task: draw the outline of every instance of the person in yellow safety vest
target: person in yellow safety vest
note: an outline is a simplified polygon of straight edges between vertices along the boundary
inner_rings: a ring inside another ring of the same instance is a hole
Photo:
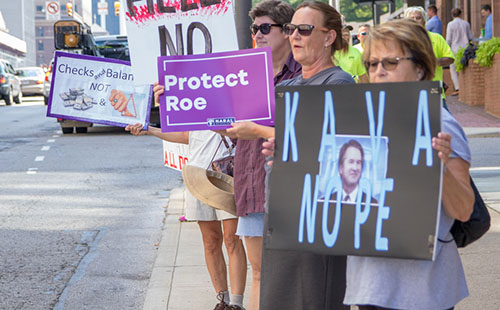
[[[355,48],[349,44],[347,46],[347,50],[338,50],[334,53],[333,60],[336,66],[340,66],[342,70],[352,75],[357,83],[368,83],[369,79],[365,68],[362,61],[362,54]],[[350,44],[350,32],[353,28],[349,25],[344,25],[342,32],[342,38]]]
[[[454,56],[452,51],[449,45],[447,44],[445,39],[440,34],[428,31],[428,34],[430,38],[435,56],[437,60],[437,64],[435,73],[434,77],[431,81],[440,81],[442,86],[443,86],[443,66],[448,66],[454,62]],[[405,18],[414,20],[418,23],[425,27],[426,22],[427,18],[427,14],[423,7],[417,6],[413,6],[415,7],[410,7],[405,10],[404,15]],[[446,100],[445,92],[443,87],[442,96],[443,101],[446,108],[445,98]]]
[[[357,37],[360,43],[354,45],[353,47],[359,50],[362,55],[364,51],[364,45],[363,47],[364,42],[367,37],[369,32],[370,32],[371,26],[367,24],[362,24],[364,25],[359,26]]]

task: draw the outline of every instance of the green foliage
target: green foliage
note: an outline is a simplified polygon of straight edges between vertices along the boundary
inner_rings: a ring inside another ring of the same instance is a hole
[[[460,48],[459,49],[455,54],[454,64],[456,68],[456,71],[459,72],[463,70],[464,69],[464,65],[461,62],[461,60],[464,55],[466,48],[464,47]]]
[[[493,62],[493,58],[496,53],[500,53],[500,37],[495,37],[491,39],[480,44],[476,52],[476,57],[474,61],[483,67],[490,67]]]
[[[349,22],[365,22],[372,19],[372,8],[370,3],[360,5],[352,0],[340,0],[340,10],[341,14],[345,16],[345,20]],[[305,0],[283,0],[288,2],[295,8],[301,3]],[[400,9],[403,5],[403,0],[395,0],[396,8],[394,9]],[[381,5],[381,10],[383,14],[388,12],[389,8],[387,4]],[[252,0],[252,6],[254,6],[262,0]],[[330,2],[327,0],[318,0],[326,3]]]

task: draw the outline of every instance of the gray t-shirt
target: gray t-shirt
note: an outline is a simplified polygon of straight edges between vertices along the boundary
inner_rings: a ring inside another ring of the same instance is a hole
[[[264,247],[262,257],[260,309],[282,309],[293,310],[316,309],[327,309],[344,310],[350,308],[342,305],[345,288],[345,272],[346,256],[331,256],[295,251],[270,250]],[[336,66],[322,71],[309,79],[304,79],[300,76],[290,80],[284,81],[278,85],[282,86],[313,85],[326,84],[330,85],[343,84],[351,84],[355,83],[350,75]],[[267,205],[269,191],[268,180],[270,169],[266,168],[267,172],[266,179],[266,203]],[[264,237],[264,243],[268,240]]]
[[[442,243],[438,242],[436,248],[436,256],[435,261],[349,256],[347,263],[347,285],[344,303],[348,305],[373,305],[386,308],[399,309],[440,310],[452,308],[461,300],[469,295],[460,257],[455,242]],[[462,128],[449,112],[442,107],[442,131],[448,133],[452,136],[451,145],[452,153],[449,157],[460,158],[470,163],[471,157],[467,139]],[[455,220],[447,215],[442,207],[440,212],[438,232],[438,238],[442,240],[449,240],[453,238],[449,231]]]
[[[346,84],[350,84],[354,83],[352,76],[347,73],[337,66],[323,70],[312,77],[308,79],[304,79],[301,75],[289,80],[286,80],[278,84],[277,86],[292,86],[315,85],[329,85]]]

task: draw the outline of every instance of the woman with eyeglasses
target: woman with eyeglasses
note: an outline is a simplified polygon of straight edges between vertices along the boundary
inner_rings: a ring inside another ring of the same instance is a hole
[[[252,278],[249,303],[249,310],[257,310],[259,306],[262,250],[262,243],[264,227],[265,181],[266,172],[265,168],[265,157],[261,152],[261,144],[267,139],[274,136],[274,127],[263,126],[250,121],[234,123],[230,129],[218,131],[222,134],[237,139],[234,173],[234,188],[236,208],[239,219],[236,234],[245,240],[247,254],[252,270]],[[293,7],[284,1],[276,0],[265,0],[256,5],[249,13],[253,22],[250,28],[256,47],[271,47],[274,79],[275,84],[299,75],[301,71],[301,66],[293,58],[288,37],[282,30],[282,26],[290,21],[294,13]]]
[[[276,309],[298,310],[309,309],[349,309],[342,304],[345,288],[345,276],[346,256],[330,256],[294,251],[276,251],[264,249],[262,265],[261,304],[261,310]],[[343,49],[347,43],[342,37],[342,25],[341,16],[336,9],[325,3],[316,1],[300,3],[294,15],[291,22],[283,25],[283,31],[289,38],[293,55],[296,61],[302,65],[302,74],[296,78],[282,82],[278,85],[353,84],[354,80],[351,76],[333,64],[332,57],[335,51]]]
[[[442,206],[439,218],[438,239],[446,242],[438,242],[436,249],[436,259],[432,261],[371,257],[349,256],[347,263],[347,287],[344,303],[350,305],[358,305],[360,310],[393,309],[428,309],[437,310],[452,309],[457,303],[468,295],[467,285],[457,247],[450,232],[454,220],[467,221],[473,209],[474,197],[469,178],[470,152],[466,137],[460,125],[447,110],[441,107],[442,130],[432,141],[432,146],[437,152],[444,166],[442,190]],[[423,26],[411,20],[397,20],[376,26],[370,33],[365,43],[364,61],[368,71],[371,83],[402,82],[432,80],[436,69],[436,58],[433,52],[432,45],[426,30]]]

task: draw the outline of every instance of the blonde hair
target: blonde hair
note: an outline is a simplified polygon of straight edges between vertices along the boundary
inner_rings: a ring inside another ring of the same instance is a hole
[[[363,61],[368,61],[370,57],[371,51],[375,42],[386,42],[391,41],[396,43],[403,52],[409,53],[412,58],[414,63],[425,71],[422,80],[432,80],[434,76],[437,63],[437,61],[433,51],[432,44],[425,28],[415,21],[407,19],[401,19],[387,22],[373,27],[366,39],[364,46]]]
[[[426,10],[423,7],[419,6],[411,6],[413,7],[408,7],[404,12],[404,18],[410,18],[409,15],[415,12],[419,12],[426,23],[428,19],[428,18]]]

